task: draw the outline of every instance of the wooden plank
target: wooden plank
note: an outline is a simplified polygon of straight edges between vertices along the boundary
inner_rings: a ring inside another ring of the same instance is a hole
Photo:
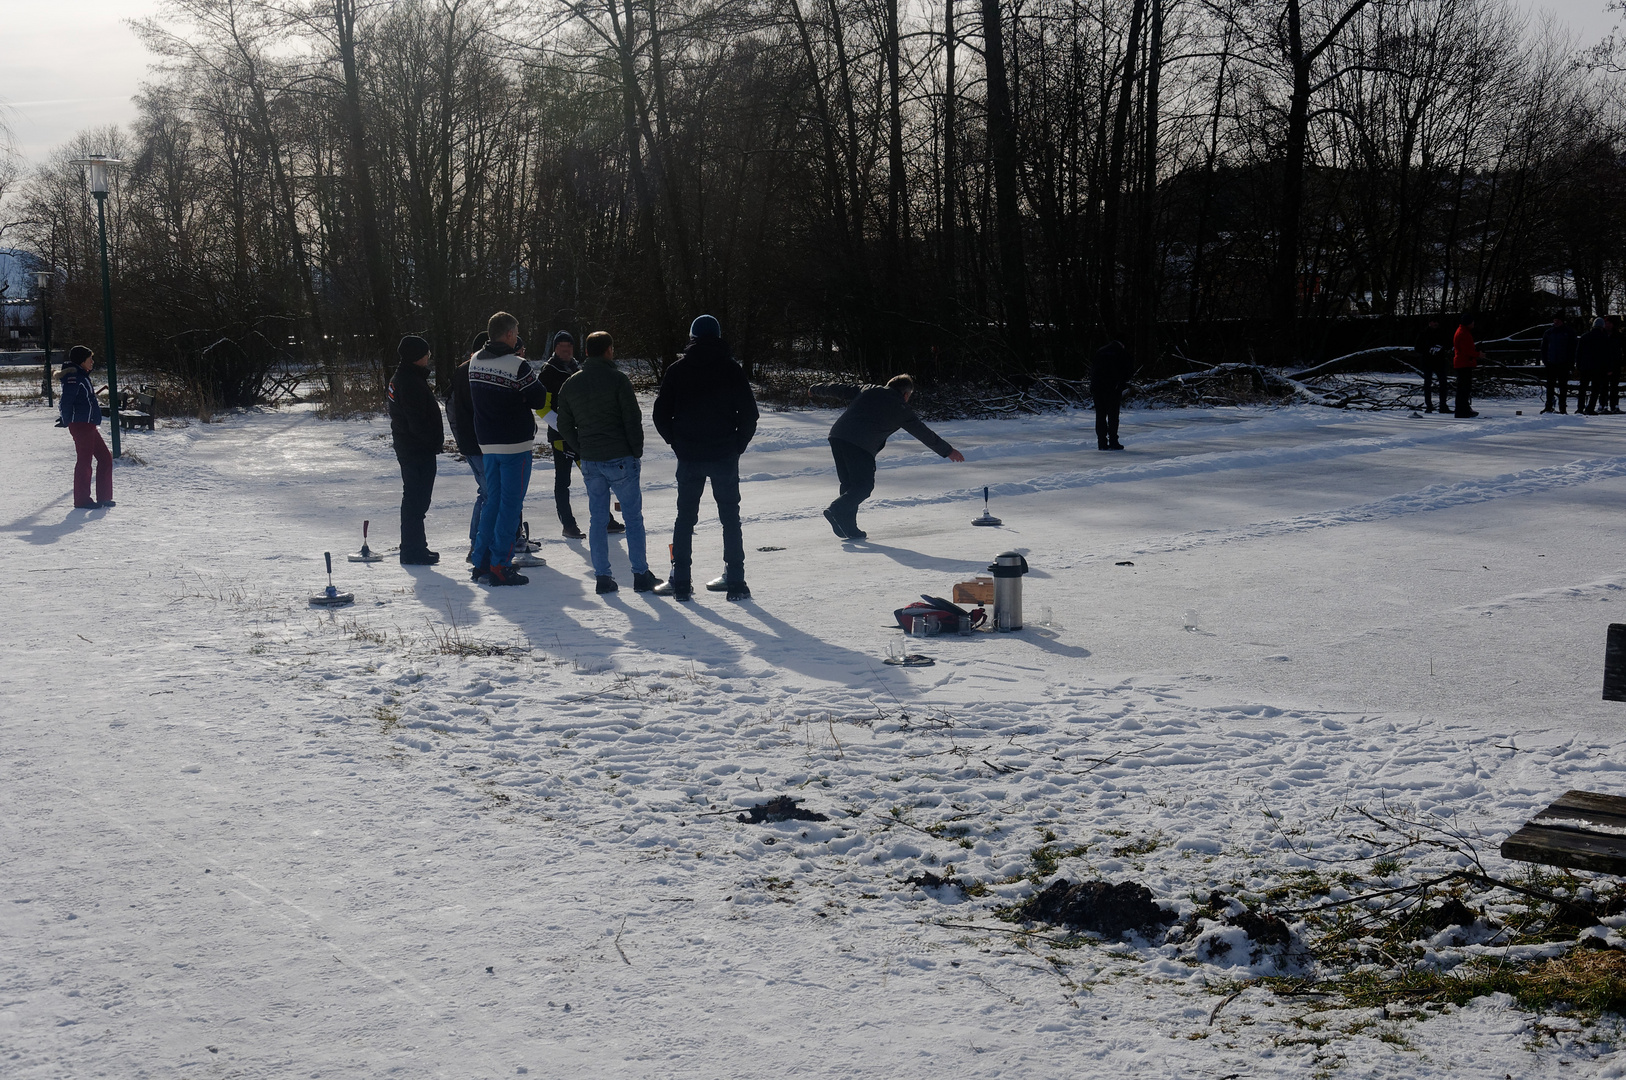
[[[1553,813],[1561,811],[1570,811],[1572,816],[1597,815],[1598,820],[1613,823],[1617,820],[1626,821],[1626,798],[1602,793],[1571,790],[1556,800],[1544,813]]]
[[[1626,836],[1619,837],[1527,824],[1502,843],[1500,851],[1503,858],[1626,876]]]

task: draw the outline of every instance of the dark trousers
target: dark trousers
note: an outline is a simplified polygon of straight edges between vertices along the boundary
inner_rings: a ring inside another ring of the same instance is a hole
[[[1601,370],[1583,368],[1578,371],[1577,412],[1595,412],[1599,403],[1604,376]]]
[[[77,453],[73,485],[75,505],[85,506],[95,501],[112,501],[112,458],[96,424],[81,422],[68,425]],[[96,499],[91,499],[92,459],[95,463],[95,477]]]
[[[679,460],[676,471],[677,509],[673,532],[671,581],[680,584],[691,583],[693,531],[698,521],[700,504],[706,481],[710,481],[723,533],[723,550],[726,580],[731,584],[744,582],[744,549],[740,511],[739,456],[706,462]]]
[[[1620,368],[1609,368],[1603,373],[1604,387],[1604,394],[1607,410],[1613,413],[1619,412]]]
[[[1095,413],[1095,427],[1099,448],[1108,448],[1118,443],[1119,420],[1121,404],[1121,393],[1092,391]]]
[[[425,517],[430,506],[437,471],[436,458],[432,456],[402,455],[397,455],[402,474],[403,490],[400,512],[401,555],[417,555],[428,550],[425,528]]]
[[[571,529],[577,529],[577,524],[570,502],[570,490],[573,462],[573,458],[558,448],[553,448],[552,453],[554,468],[554,495],[558,517],[562,526]]]
[[[1545,411],[1552,411],[1556,408],[1560,412],[1567,412],[1568,388],[1570,369],[1568,365],[1550,365],[1545,368]],[[1580,405],[1578,397],[1578,410]]]
[[[1433,368],[1425,366],[1422,370],[1424,383],[1424,399],[1425,411],[1435,411],[1431,390],[1433,385],[1437,383],[1438,409],[1442,413],[1448,410],[1448,400],[1449,380],[1446,368]]]
[[[1456,394],[1455,415],[1459,417],[1465,417],[1473,411],[1471,403],[1473,375],[1474,368],[1461,368],[1456,371],[1457,381]]]
[[[856,529],[856,515],[858,508],[873,492],[875,485],[876,457],[863,448],[841,439],[831,438],[830,442],[840,486],[840,495],[828,508],[836,520],[849,530]]]
[[[469,534],[471,548],[476,544],[485,501],[485,481],[484,458],[482,454],[465,454],[467,463],[476,480],[477,488],[477,495],[473,508],[470,525]]]

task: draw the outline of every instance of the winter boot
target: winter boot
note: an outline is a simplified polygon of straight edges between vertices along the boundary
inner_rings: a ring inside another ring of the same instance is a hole
[[[830,509],[826,509],[823,513],[824,517],[830,525],[835,535],[842,540],[849,539],[849,534]]]
[[[585,533],[573,522],[562,527],[562,535],[565,539],[576,540],[582,540],[587,538]]]
[[[510,566],[492,566],[489,572],[489,584],[494,587],[503,586],[514,586],[525,585],[529,583],[529,578],[517,572]]]
[[[751,593],[746,583],[742,580],[727,585],[726,599],[730,601],[742,601],[751,599]]]
[[[618,592],[618,585],[613,576],[598,576],[596,579],[596,586],[595,590],[597,594],[601,595]]]
[[[669,596],[681,601],[689,601],[693,599],[693,589],[691,584],[687,582],[678,583],[669,580],[656,586],[653,591],[656,595]]]
[[[707,582],[705,587],[709,591],[726,591],[728,587],[726,575],[722,575]]]
[[[633,579],[633,587],[636,592],[647,592],[653,590],[663,582],[650,571],[635,573]]]
[[[611,534],[620,534],[626,532],[626,526],[621,522],[611,516],[607,524],[607,532]]]
[[[440,559],[439,553],[424,548],[423,551],[413,552],[401,551],[399,558],[401,565],[436,565]]]

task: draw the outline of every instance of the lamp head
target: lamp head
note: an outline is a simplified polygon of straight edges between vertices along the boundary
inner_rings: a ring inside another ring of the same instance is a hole
[[[92,193],[104,197],[109,191],[109,169],[123,165],[124,161],[101,154],[93,154],[84,158],[74,159],[71,163],[89,169],[89,182]]]

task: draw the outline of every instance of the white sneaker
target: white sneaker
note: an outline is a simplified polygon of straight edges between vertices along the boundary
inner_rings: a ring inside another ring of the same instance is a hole
[[[533,554],[529,550],[517,551],[511,562],[512,566],[518,568],[528,568],[546,566],[545,560]]]

